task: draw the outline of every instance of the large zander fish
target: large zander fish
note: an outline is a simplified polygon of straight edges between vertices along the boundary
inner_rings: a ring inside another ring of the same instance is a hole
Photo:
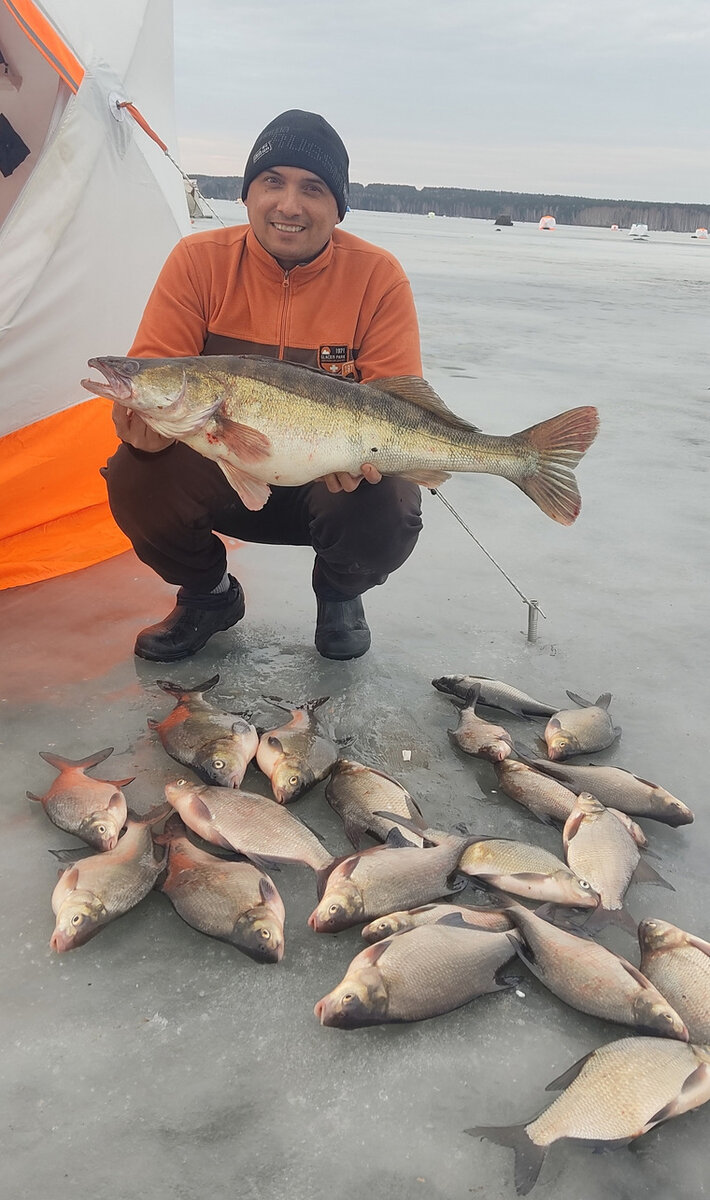
[[[88,391],[110,398],[137,413],[157,432],[185,443],[201,454],[216,461],[248,509],[260,510],[271,495],[269,485],[300,486],[332,472],[360,473],[362,463],[371,462],[383,473],[400,475],[428,487],[435,487],[457,471],[488,473],[508,478],[529,495],[548,516],[565,525],[574,523],[582,503],[572,470],[595,438],[598,426],[597,410],[590,406],[573,409],[509,437],[487,435],[449,410],[427,382],[419,377],[388,378],[360,386],[291,364],[252,356],[206,356],[164,359],[94,357],[87,365],[104,373],[107,383],[86,379],[81,382]]]

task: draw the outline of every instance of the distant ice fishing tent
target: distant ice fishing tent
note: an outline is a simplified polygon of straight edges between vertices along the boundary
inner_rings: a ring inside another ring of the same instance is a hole
[[[704,227],[697,227],[695,233],[690,236],[696,238],[700,240],[708,240],[708,229]]]
[[[546,215],[541,217],[538,228],[541,230],[556,230],[556,220],[554,216]]]
[[[637,240],[647,239],[649,236],[649,232],[648,225],[644,223],[635,223],[631,225],[629,232],[629,236]]]
[[[165,140],[174,146],[172,0],[123,0],[116,5],[75,0],[0,0],[0,259],[3,275],[0,311],[0,588],[25,584],[81,568],[123,551],[128,545],[110,517],[99,468],[116,443],[107,401],[87,398],[80,384],[89,356],[126,353],[156,275],[169,250],[189,226],[184,184],[179,171],[120,102],[131,101]]]

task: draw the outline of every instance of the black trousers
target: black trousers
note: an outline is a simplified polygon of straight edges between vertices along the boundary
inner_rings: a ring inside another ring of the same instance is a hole
[[[294,487],[274,487],[266,506],[258,512],[247,510],[217,464],[179,443],[155,455],[121,444],[102,471],[107,482],[109,502],[114,519],[132,543],[137,555],[167,582],[184,587],[189,592],[207,593],[219,584],[226,568],[225,546],[214,531],[245,541],[278,545],[311,545],[317,554],[313,584],[319,594],[327,598],[331,590],[349,599],[381,583],[411,555],[422,527],[420,490],[415,484],[397,477],[386,477],[376,486],[363,481],[353,493],[330,493],[323,482]]]

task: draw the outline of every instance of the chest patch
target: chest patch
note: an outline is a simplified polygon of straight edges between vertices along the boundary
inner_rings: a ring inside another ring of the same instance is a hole
[[[319,346],[318,355],[318,364],[321,369],[330,374],[345,377],[354,376],[356,372],[354,360],[354,354],[351,348],[346,345],[327,344]]]

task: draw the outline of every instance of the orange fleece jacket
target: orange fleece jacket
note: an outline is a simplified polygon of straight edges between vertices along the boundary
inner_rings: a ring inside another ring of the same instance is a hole
[[[389,376],[422,374],[418,324],[410,284],[400,264],[390,253],[337,228],[327,246],[314,260],[285,272],[259,243],[249,225],[244,225],[195,234],[180,241],[169,255],[147,303],[129,355],[140,357],[184,357],[205,354],[259,354],[321,368],[329,373],[366,382]]]

